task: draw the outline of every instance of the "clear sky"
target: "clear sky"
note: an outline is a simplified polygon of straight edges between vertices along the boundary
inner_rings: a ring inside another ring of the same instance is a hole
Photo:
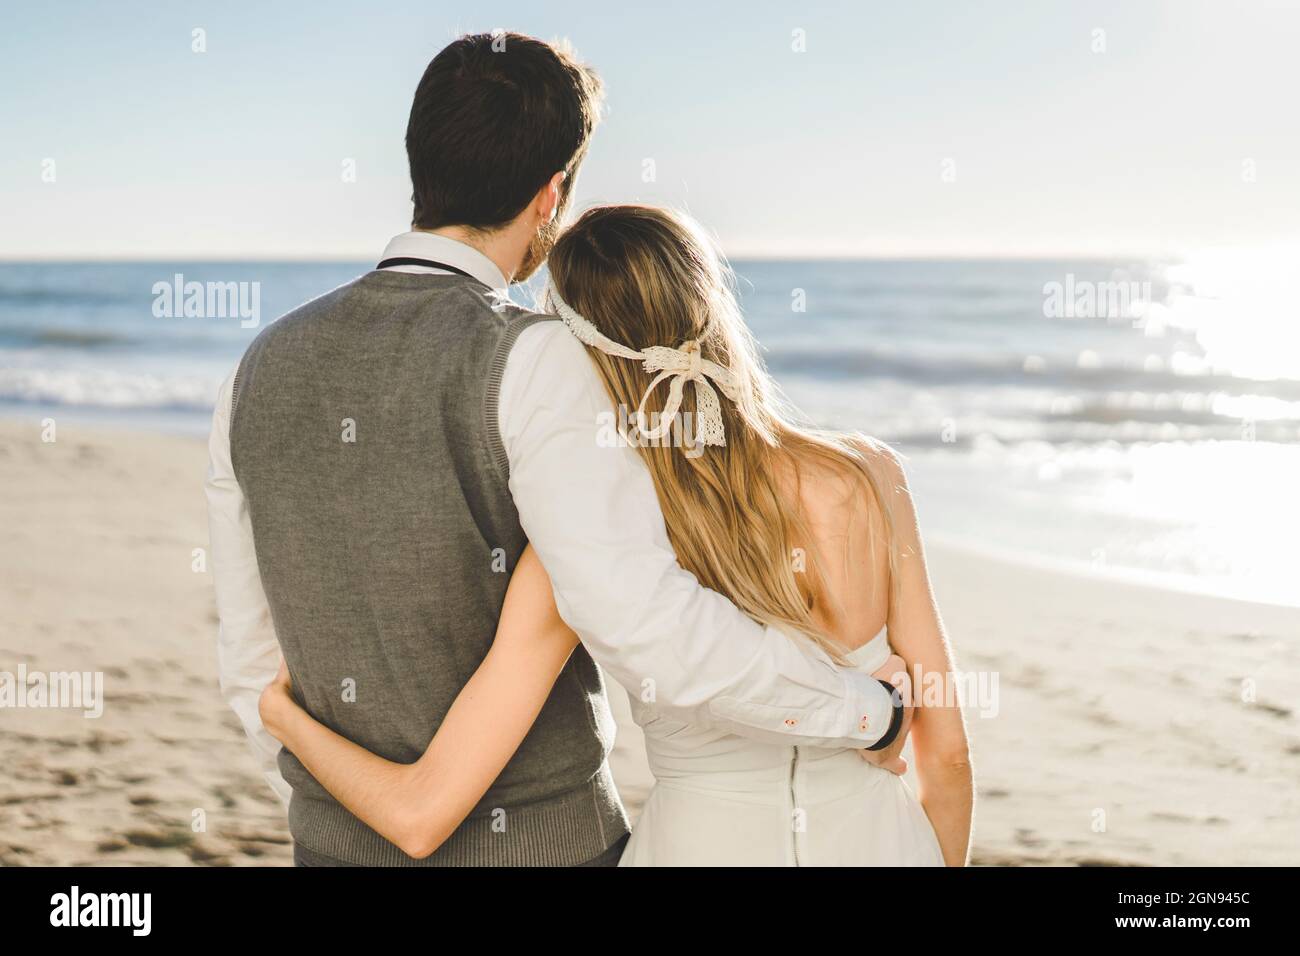
[[[548,38],[564,36],[606,77],[610,108],[579,181],[579,204],[636,199],[685,206],[717,233],[731,255],[944,255],[1175,254],[1209,246],[1271,245],[1300,239],[1300,132],[1295,99],[1300,86],[1300,5],[1281,0],[1032,2],[655,3],[576,2],[192,3],[157,2],[7,4],[0,36],[0,258],[370,258],[410,220],[403,134],[413,88],[431,56],[458,32],[502,27]],[[193,29],[205,30],[206,53],[192,52]],[[355,160],[356,182],[342,181],[347,159]],[[646,159],[654,162],[655,182],[645,182]]]

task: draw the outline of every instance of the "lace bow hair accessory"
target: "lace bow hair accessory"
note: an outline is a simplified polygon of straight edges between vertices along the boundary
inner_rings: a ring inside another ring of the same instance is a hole
[[[650,440],[662,438],[670,430],[679,410],[686,382],[694,382],[696,397],[696,440],[703,445],[724,446],[726,442],[720,403],[713,383],[732,401],[739,400],[739,383],[733,371],[702,357],[698,340],[689,340],[680,347],[652,346],[640,351],[626,347],[604,336],[595,326],[569,306],[552,288],[548,290],[548,299],[554,311],[574,336],[586,345],[610,355],[641,362],[645,371],[654,377],[643,396],[636,415],[635,427],[640,435]],[[653,430],[645,427],[645,405],[654,391],[665,379],[671,379],[669,393],[658,424]]]

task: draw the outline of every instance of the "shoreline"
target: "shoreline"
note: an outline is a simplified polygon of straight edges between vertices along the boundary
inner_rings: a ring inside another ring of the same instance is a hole
[[[925,543],[928,550],[939,550],[961,555],[973,560],[977,559],[995,562],[1010,568],[1044,572],[1086,581],[1145,589],[1166,594],[1228,602],[1294,612],[1300,618],[1300,583],[1293,603],[1261,596],[1250,596],[1233,589],[1230,585],[1215,586],[1216,579],[1199,579],[1191,575],[1152,571],[1120,565],[1101,565],[1078,560],[1038,555],[1031,552],[997,548],[958,537],[934,533],[927,536]]]
[[[0,669],[103,671],[106,710],[99,720],[60,710],[5,710],[0,757],[13,772],[0,782],[0,864],[287,865],[288,835],[280,805],[258,775],[235,717],[216,688],[215,627],[210,574],[194,570],[194,549],[208,546],[202,480],[207,448],[197,437],[59,420],[57,442],[43,445],[35,416],[30,420],[0,419],[0,473],[9,492],[0,503],[0,593],[10,624],[0,642]],[[987,864],[1293,864],[1300,858],[1300,726],[1290,705],[1300,673],[1300,612],[1294,609],[1061,572],[973,553],[935,539],[928,548],[935,587],[960,668],[999,675],[998,717],[968,716],[978,788],[974,861]],[[649,785],[637,727],[628,723],[626,696],[615,684],[609,688],[620,731],[611,763],[629,810],[637,811]]]
[[[972,535],[950,534],[929,530],[925,538],[927,549],[939,549],[1029,570],[1047,570],[1060,575],[1149,588],[1154,590],[1300,611],[1300,583],[1290,601],[1242,592],[1242,585],[1230,578],[1209,578],[1171,571],[1159,571],[1122,564],[1101,564],[1094,561],[1048,555],[1024,548],[1000,547],[977,541]],[[36,429],[43,418],[56,417],[58,421],[96,432],[206,441],[210,424],[210,410],[200,415],[189,409],[128,409],[44,406],[40,411],[35,406],[29,415],[19,414],[19,406],[11,402],[0,402],[0,429],[25,425]],[[923,527],[928,514],[925,492],[916,488]],[[909,462],[911,455],[904,453],[904,462]],[[908,463],[909,473],[917,467]]]

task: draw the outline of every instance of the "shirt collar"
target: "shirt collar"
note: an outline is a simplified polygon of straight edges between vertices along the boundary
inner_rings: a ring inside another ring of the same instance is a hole
[[[476,279],[493,289],[507,289],[509,284],[497,265],[483,253],[464,243],[446,236],[427,232],[410,231],[392,238],[385,248],[382,259],[406,257],[427,259],[445,263],[467,272]],[[410,272],[432,272],[431,268],[423,266],[402,266],[394,268]]]

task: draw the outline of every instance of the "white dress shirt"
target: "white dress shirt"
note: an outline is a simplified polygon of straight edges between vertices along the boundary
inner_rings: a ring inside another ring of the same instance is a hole
[[[609,397],[584,346],[560,322],[544,322],[525,329],[509,354],[500,385],[498,421],[509,466],[509,486],[524,530],[550,576],[559,612],[602,668],[641,702],[690,725],[723,729],[751,738],[787,744],[862,748],[875,742],[888,727],[893,705],[883,686],[862,672],[838,667],[813,643],[758,624],[680,567],[671,547],[651,476],[634,449],[597,440],[599,415],[611,413]],[[275,765],[279,745],[260,724],[257,698],[278,669],[280,654],[258,570],[246,503],[231,466],[229,435],[233,371],[218,393],[209,446],[210,464],[206,485],[210,517],[210,547],[220,625],[218,651],[221,689],[253,742],[269,784],[286,802],[290,791]],[[392,239],[382,258],[421,257],[457,267],[504,294],[506,279],[491,260],[468,245],[435,234],[410,232]],[[424,265],[391,266],[406,272],[439,272]]]

